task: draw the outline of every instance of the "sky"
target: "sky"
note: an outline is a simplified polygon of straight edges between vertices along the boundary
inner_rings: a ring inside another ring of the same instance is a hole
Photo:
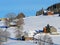
[[[43,7],[45,9],[50,6],[56,3],[60,3],[60,0],[0,0],[0,18],[2,18],[6,16],[6,14],[11,13],[16,13],[14,14],[19,15],[17,14],[23,12],[24,13],[26,17],[31,16],[35,16],[36,15],[36,11],[38,11],[42,9]]]

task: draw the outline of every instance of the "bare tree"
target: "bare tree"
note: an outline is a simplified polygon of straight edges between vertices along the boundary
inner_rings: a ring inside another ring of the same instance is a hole
[[[3,34],[3,30],[1,28],[0,31],[0,45],[2,45],[2,40],[3,40],[1,36]]]
[[[14,18],[15,20],[16,14],[14,13],[9,13],[4,16],[7,18],[9,18],[10,23]]]
[[[17,19],[24,18],[25,18],[25,14],[23,13],[19,13],[17,17],[16,16]]]
[[[17,25],[20,26],[24,24],[24,20],[25,19],[21,18],[17,21]]]
[[[0,45],[2,45],[2,43],[7,41],[7,40],[10,35],[10,33],[6,31],[3,31],[1,28],[0,31]]]
[[[8,38],[10,35],[10,33],[6,30],[4,31],[3,32],[3,36],[5,36],[4,39],[6,43],[8,39]]]
[[[53,44],[52,40],[50,36],[46,34],[47,35],[42,35],[38,41],[38,44],[41,45],[53,45]]]
[[[18,39],[22,38],[21,37],[21,30],[20,32],[19,27],[15,32],[17,40]]]
[[[21,38],[21,37],[23,34],[23,26],[24,22],[23,18],[20,18],[18,22],[17,20],[17,24],[18,28],[16,31],[16,38]]]

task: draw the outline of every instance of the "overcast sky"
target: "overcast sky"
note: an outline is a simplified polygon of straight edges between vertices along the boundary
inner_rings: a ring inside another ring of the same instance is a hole
[[[2,18],[8,13],[13,13],[11,12],[16,13],[16,15],[21,12],[22,12],[27,16],[35,16],[36,12],[37,11],[43,8],[46,9],[47,7],[52,5],[56,3],[60,3],[60,0],[0,0],[0,18]]]

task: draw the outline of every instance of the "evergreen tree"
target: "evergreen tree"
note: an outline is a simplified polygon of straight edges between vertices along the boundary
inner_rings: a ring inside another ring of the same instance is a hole
[[[47,33],[50,33],[50,26],[51,25],[47,24],[46,29]]]

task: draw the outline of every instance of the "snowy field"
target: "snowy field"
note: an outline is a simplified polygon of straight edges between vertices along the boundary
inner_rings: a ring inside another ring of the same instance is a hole
[[[35,43],[32,42],[34,41],[9,41],[4,44],[2,45],[38,45]]]
[[[56,29],[57,27],[57,31],[60,32],[60,17],[56,16],[30,16],[32,17],[28,17],[24,18],[24,24],[25,22],[24,28],[25,32],[27,29],[27,32],[33,30],[31,31],[38,30],[43,30],[43,26],[44,28],[48,23],[50,26],[54,26]]]
[[[24,22],[25,23],[23,27],[24,28],[23,31],[25,31],[28,32],[29,34],[33,33],[35,30],[43,30],[43,27],[45,27],[48,23],[50,26],[54,26],[57,29],[57,32],[60,32],[60,17],[57,16],[32,16],[32,17],[26,17],[26,18],[24,18]],[[3,45],[38,45],[34,43],[32,41],[12,41],[12,40],[10,40]],[[55,44],[60,44],[60,35],[57,36],[56,35],[53,36],[52,34],[51,37],[53,41]],[[8,31],[11,33],[11,37],[14,37],[15,34],[13,33],[15,29],[15,27],[10,27]],[[12,29],[14,29],[12,30]],[[30,32],[30,33],[29,32]],[[30,35],[31,36],[31,35]]]
[[[43,26],[44,28],[48,23],[50,26],[54,26],[57,30],[58,33],[60,33],[60,17],[56,16],[30,16],[32,17],[28,17],[24,19],[24,24],[25,22],[24,29],[26,32],[32,31],[33,32],[36,30],[43,30]],[[51,35],[51,37],[54,43],[56,44],[60,44],[60,35]]]

